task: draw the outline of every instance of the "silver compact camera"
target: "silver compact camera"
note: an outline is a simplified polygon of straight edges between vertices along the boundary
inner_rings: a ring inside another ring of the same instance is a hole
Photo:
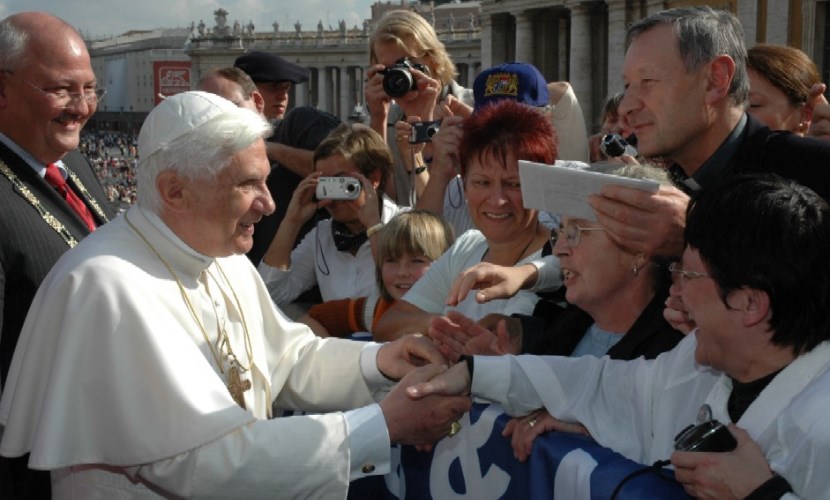
[[[360,195],[361,189],[360,181],[356,178],[352,177],[327,177],[323,176],[318,179],[318,183],[316,187],[315,196],[317,200],[329,199],[336,200],[354,200]]]
[[[412,124],[409,142],[411,144],[423,143],[432,141],[432,137],[439,131],[441,122],[439,119],[435,121],[417,122]]]

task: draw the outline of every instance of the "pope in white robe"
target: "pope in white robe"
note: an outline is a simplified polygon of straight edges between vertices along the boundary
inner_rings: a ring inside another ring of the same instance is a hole
[[[22,332],[0,406],[0,423],[5,425],[0,454],[13,457],[30,452],[29,467],[52,471],[53,498],[223,497],[228,498],[345,498],[349,480],[389,471],[390,441],[428,442],[443,434],[469,405],[435,401],[423,411],[436,413],[434,421],[417,423],[401,420],[400,414],[413,415],[413,402],[395,390],[379,405],[393,383],[385,376],[404,376],[406,363],[388,364],[388,353],[430,356],[433,352],[412,338],[408,347],[316,338],[305,326],[288,321],[274,306],[259,275],[243,253],[251,238],[250,222],[274,207],[265,187],[268,165],[255,115],[211,94],[191,92],[167,98],[146,121],[139,139],[141,158],[185,144],[192,130],[231,115],[230,122],[214,123],[216,131],[246,125],[257,130],[252,145],[245,144],[212,179],[198,180],[167,169],[138,189],[159,189],[162,208],[158,213],[139,205],[98,230],[60,260],[39,289]],[[325,412],[358,408],[349,412],[269,419],[273,402],[280,407]],[[187,200],[177,217],[168,217],[175,198]]]

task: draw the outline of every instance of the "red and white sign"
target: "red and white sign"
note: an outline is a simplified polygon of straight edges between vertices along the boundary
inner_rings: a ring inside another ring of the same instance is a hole
[[[153,61],[154,74],[155,104],[158,104],[164,97],[191,90],[191,65],[190,61]]]

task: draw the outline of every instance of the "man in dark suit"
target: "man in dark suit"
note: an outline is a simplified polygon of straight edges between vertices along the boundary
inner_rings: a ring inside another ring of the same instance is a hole
[[[737,18],[729,12],[703,7],[685,7],[655,13],[631,26],[627,33],[623,75],[625,94],[619,108],[620,115],[637,136],[639,153],[646,157],[663,157],[671,162],[684,190],[693,192],[708,188],[737,173],[772,172],[799,182],[830,200],[830,142],[795,136],[789,132],[771,131],[745,113],[749,92],[743,31]],[[678,189],[664,188],[654,195],[612,185],[589,199],[600,221],[618,243],[633,250],[676,257],[681,254],[688,196]]]
[[[4,382],[24,319],[38,287],[53,265],[63,253],[112,216],[110,205],[88,161],[76,150],[81,130],[95,110],[103,90],[98,87],[84,42],[76,30],[58,18],[40,12],[26,12],[10,16],[0,22],[0,379]],[[20,459],[0,461],[0,498],[50,498],[49,473],[27,470],[27,456]],[[46,179],[59,185],[55,189]]]

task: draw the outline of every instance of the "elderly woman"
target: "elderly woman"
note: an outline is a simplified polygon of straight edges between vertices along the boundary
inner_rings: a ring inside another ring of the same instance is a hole
[[[683,338],[683,334],[673,328],[662,315],[670,284],[670,273],[665,263],[649,255],[632,252],[614,242],[598,222],[564,216],[559,230],[554,232],[554,252],[560,262],[568,305],[562,308],[551,302],[541,301],[534,312],[539,318],[505,318],[502,323],[492,316],[481,322],[494,332],[469,335],[450,326],[465,321],[458,315],[434,320],[430,333],[445,354],[452,360],[463,354],[514,354],[523,353],[568,356],[608,356],[614,359],[652,358],[671,349]],[[552,430],[583,431],[580,425],[557,421],[543,410],[524,419],[524,425],[509,423],[507,430],[514,433],[513,444],[517,457],[522,459],[528,456],[533,439],[544,431]],[[635,164],[618,167],[609,173],[623,176],[656,180],[666,185],[669,181],[664,170]],[[460,281],[476,275],[484,284],[493,282],[493,273],[522,274],[528,267],[507,269],[489,266],[469,269]]]
[[[548,118],[534,108],[511,101],[503,101],[484,108],[465,120],[459,150],[460,168],[470,214],[476,228],[461,235],[454,244],[405,295],[380,320],[373,331],[376,340],[391,340],[407,332],[418,331],[426,333],[433,317],[446,313],[448,308],[445,301],[453,281],[460,271],[480,262],[511,266],[539,256],[549,237],[549,232],[538,220],[538,212],[524,207],[519,176],[518,159],[551,164],[555,161],[557,151],[555,133]],[[477,320],[491,312],[530,314],[538,298],[530,292],[521,292],[512,298],[479,305],[472,297],[457,305],[457,310]]]
[[[632,252],[614,242],[598,222],[563,216],[561,227],[553,232],[554,254],[558,257],[566,293],[567,306],[563,308],[552,301],[540,301],[532,317],[514,318],[486,318],[483,322],[495,330],[492,336],[482,335],[471,337],[445,334],[439,319],[430,332],[453,360],[460,354],[491,354],[524,353],[571,356],[591,355],[598,356],[608,355],[617,359],[633,359],[640,356],[652,358],[676,345],[683,336],[663,319],[662,313],[669,286],[669,273],[665,263],[650,255]],[[493,279],[492,273],[521,274],[530,268],[496,268],[492,266],[478,266],[464,272],[458,281],[490,283]],[[618,166],[609,173],[627,177],[650,179],[669,184],[665,171],[636,164]],[[505,319],[507,328],[497,328],[498,319]]]
[[[747,69],[750,84],[749,105],[747,111],[773,130],[786,130],[802,136],[806,135],[813,118],[813,104],[811,100],[811,88],[816,84],[821,82],[820,74],[814,62],[803,52],[793,47],[763,44],[759,44],[748,50]]]

